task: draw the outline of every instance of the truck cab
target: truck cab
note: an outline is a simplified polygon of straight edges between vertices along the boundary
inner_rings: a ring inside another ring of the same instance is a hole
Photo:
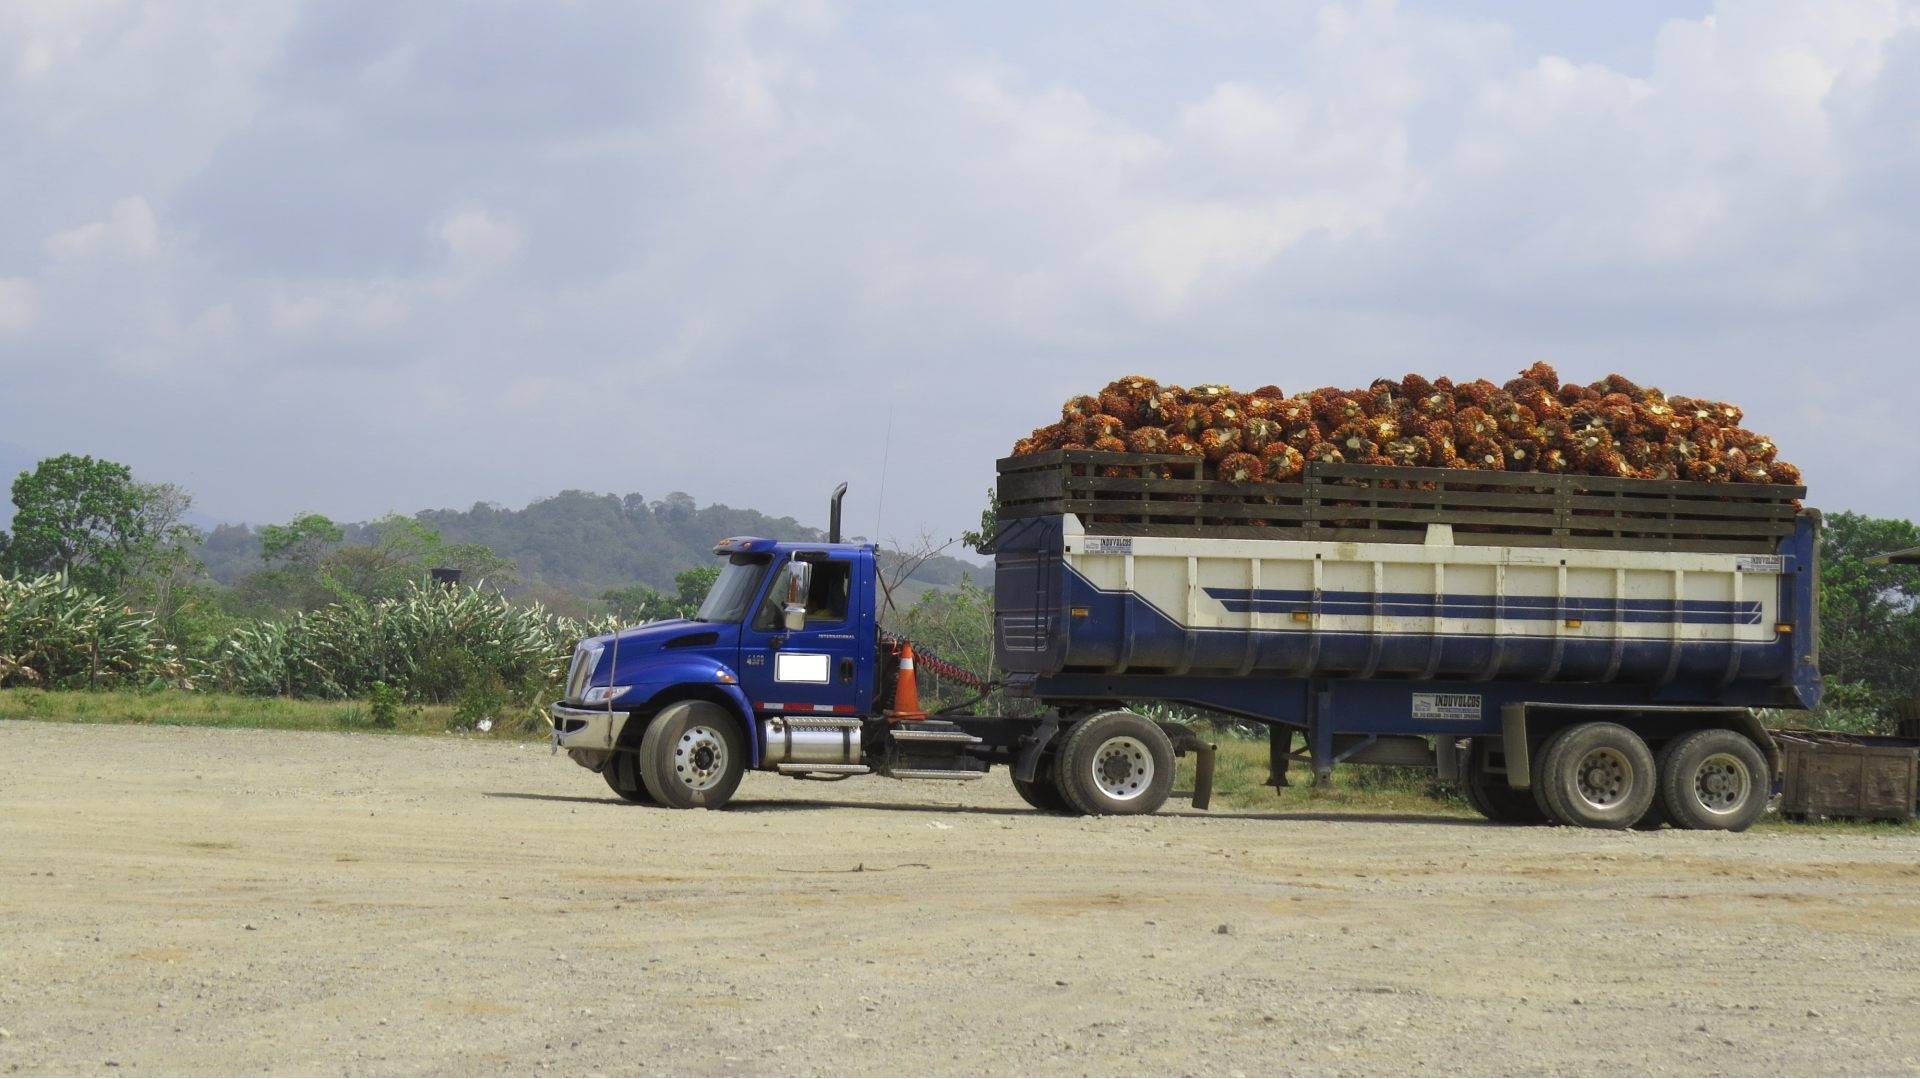
[[[720,709],[736,729],[748,767],[759,767],[765,755],[758,719],[785,716],[862,717],[876,712],[880,658],[876,617],[876,548],[870,544],[784,542],[758,537],[732,537],[714,547],[724,565],[694,616],[651,622],[580,642],[566,680],[566,696],[552,710],[555,744],[585,766],[599,770],[630,741],[629,724],[644,723],[673,706],[698,702]]]

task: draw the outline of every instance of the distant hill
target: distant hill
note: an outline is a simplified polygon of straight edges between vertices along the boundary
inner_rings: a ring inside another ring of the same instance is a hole
[[[713,543],[726,536],[753,535],[788,540],[824,540],[824,532],[791,519],[715,504],[700,507],[691,496],[677,491],[652,502],[637,494],[617,495],[570,490],[535,502],[518,511],[480,502],[466,510],[427,510],[414,515],[451,543],[477,543],[515,561],[524,591],[543,600],[594,599],[607,590],[638,583],[671,590],[676,572],[711,563]],[[260,567],[258,537],[251,527],[227,525],[211,530],[200,554],[214,580],[230,584]],[[896,600],[907,601],[926,587],[952,586],[967,578],[987,587],[992,570],[941,555],[928,561],[912,579],[918,586]],[[348,527],[349,542],[365,538],[363,525]]]

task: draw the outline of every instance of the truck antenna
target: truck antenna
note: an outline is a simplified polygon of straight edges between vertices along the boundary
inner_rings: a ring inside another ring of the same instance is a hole
[[[887,424],[883,447],[883,456],[876,502],[876,522],[872,541],[877,545],[880,543],[881,525],[891,438],[893,411],[890,404],[887,416]]]

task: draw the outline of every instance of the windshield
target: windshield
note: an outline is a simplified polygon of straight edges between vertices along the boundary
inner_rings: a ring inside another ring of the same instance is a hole
[[[739,622],[747,611],[768,561],[764,556],[733,555],[719,573],[694,617],[696,621],[723,623]]]

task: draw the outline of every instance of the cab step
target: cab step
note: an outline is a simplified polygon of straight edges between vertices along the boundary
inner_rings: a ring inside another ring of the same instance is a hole
[[[931,721],[890,724],[887,729],[888,737],[897,743],[907,743],[917,745],[939,744],[970,745],[982,743],[982,739],[949,722]]]
[[[789,762],[776,765],[778,772],[785,775],[800,775],[812,773],[840,775],[859,775],[871,773],[871,768],[863,764],[828,764],[818,763]]]

